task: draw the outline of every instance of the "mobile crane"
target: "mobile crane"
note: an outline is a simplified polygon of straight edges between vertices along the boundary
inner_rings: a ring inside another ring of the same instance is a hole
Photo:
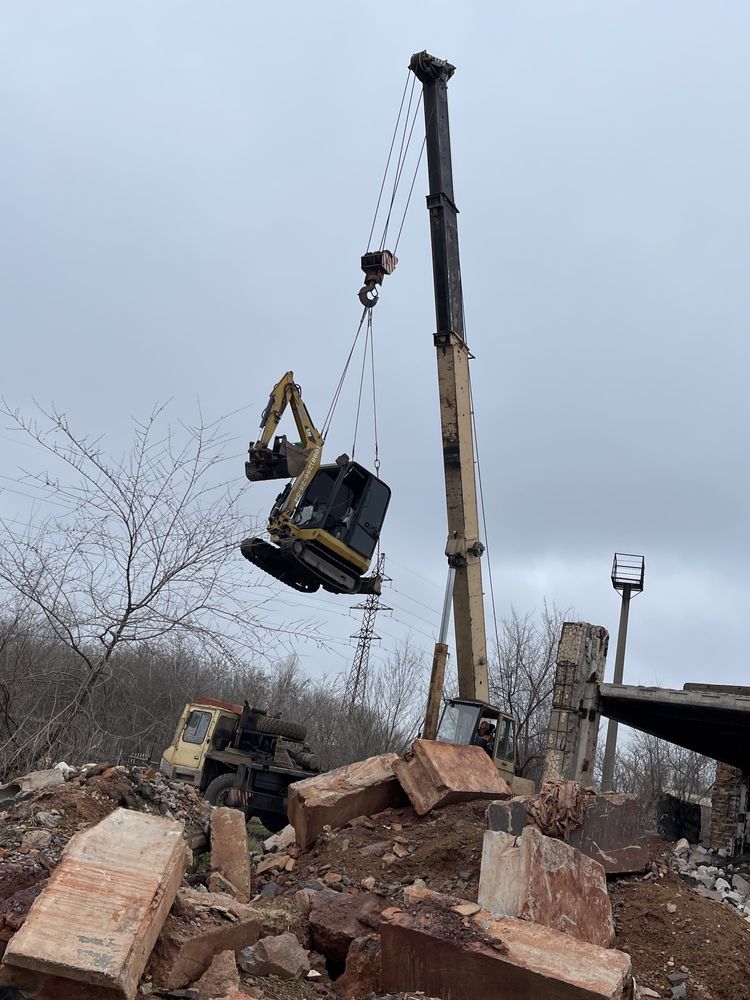
[[[484,549],[479,534],[469,363],[471,354],[466,344],[457,219],[458,213],[454,198],[447,91],[447,85],[456,67],[423,51],[412,56],[409,67],[423,85],[429,184],[427,203],[430,220],[436,323],[434,338],[437,360],[448,531],[446,550],[449,572],[440,638],[435,648],[423,737],[464,744],[476,742],[483,722],[492,735],[487,747],[498,769],[510,778],[515,772],[514,720],[490,704],[481,562]],[[459,697],[446,702],[439,720],[448,647],[445,643],[451,602],[453,607]]]

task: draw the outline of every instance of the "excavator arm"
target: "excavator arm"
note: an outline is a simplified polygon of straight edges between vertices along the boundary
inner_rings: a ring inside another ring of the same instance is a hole
[[[274,387],[261,417],[260,426],[261,434],[257,441],[249,446],[248,459],[245,464],[246,477],[251,481],[300,477],[304,471],[304,486],[308,483],[319,467],[324,439],[315,427],[302,398],[300,387],[294,381],[294,373],[288,370]],[[272,449],[269,444],[277,429],[287,406],[291,407],[292,413],[300,438],[300,442],[291,444],[284,435],[276,436]],[[285,502],[285,506],[288,510],[291,505]]]

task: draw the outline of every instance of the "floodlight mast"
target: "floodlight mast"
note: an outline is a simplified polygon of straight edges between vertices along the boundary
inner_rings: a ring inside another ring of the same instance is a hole
[[[615,553],[611,576],[613,588],[621,595],[621,604],[617,646],[615,659],[613,684],[622,684],[624,672],[624,664],[630,601],[632,597],[644,590],[645,560],[643,556],[626,553]],[[618,725],[617,721],[609,719],[602,775],[602,791],[613,791]]]
[[[448,530],[446,552],[450,568],[455,570],[452,593],[459,692],[460,697],[488,702],[489,693],[482,578],[480,558],[485,548],[479,538],[479,528],[469,370],[470,353],[465,339],[457,218],[458,212],[454,200],[447,92],[447,84],[455,70],[454,66],[425,52],[413,55],[409,65],[423,86],[429,185],[427,201],[430,219],[436,322],[435,344],[437,359]]]

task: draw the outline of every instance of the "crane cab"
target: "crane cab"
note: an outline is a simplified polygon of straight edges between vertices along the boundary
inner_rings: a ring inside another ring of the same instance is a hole
[[[244,541],[240,549],[248,559],[286,584],[302,591],[311,592],[321,587],[333,593],[378,593],[380,582],[376,577],[364,577],[376,547],[392,493],[385,483],[358,463],[348,461],[318,467],[293,510],[284,511],[292,484],[287,485],[277,499],[269,517],[269,531],[277,545],[255,538]]]
[[[439,741],[465,745],[479,745],[484,747],[505,779],[510,783],[514,775],[515,751],[515,730],[513,718],[498,709],[480,701],[465,699],[450,699],[445,704],[438,727],[436,738]],[[478,731],[484,722],[489,727],[490,733],[485,743]]]

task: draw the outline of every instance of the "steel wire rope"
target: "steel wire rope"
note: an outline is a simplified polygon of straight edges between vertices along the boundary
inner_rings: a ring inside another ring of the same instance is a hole
[[[372,237],[375,227],[389,168],[397,134],[410,77],[411,72],[408,68],[397,119],[394,128],[393,134],[382,180],[370,231],[366,244],[366,249],[369,249]]]
[[[378,421],[377,420],[377,406],[376,383],[374,353],[374,338],[372,330],[372,319],[370,316],[369,329],[370,359],[373,413],[374,443],[374,465],[375,473],[378,479],[380,478],[380,470],[381,464],[379,456]],[[380,545],[378,539],[378,553],[380,550]]]
[[[381,250],[385,248],[385,244],[395,201],[411,143],[412,137],[423,98],[423,94],[420,91],[420,96],[414,111],[406,140],[406,145],[398,163],[388,212],[385,223],[380,245]]]
[[[474,455],[476,463],[482,521],[487,555],[487,563],[491,605],[496,646],[496,651],[499,650],[499,632],[497,616],[489,539],[488,534],[482,475],[478,441],[476,418],[474,406],[470,367],[467,365],[470,407],[473,433]],[[465,316],[464,318],[464,335],[465,333]]]
[[[325,439],[330,428],[331,423],[352,358],[369,308],[365,306],[351,347],[341,375],[322,428],[321,435]]]
[[[361,408],[364,380],[367,361],[367,353],[368,341],[372,335],[372,309],[368,309],[368,313],[361,369],[353,436],[352,451],[352,459],[354,459],[356,451],[356,444]]]
[[[394,246],[393,254],[396,254],[405,222],[416,180],[426,144],[426,135],[424,136],[422,144],[413,175],[401,221]]]
[[[379,246],[379,249],[383,250],[390,217],[397,191],[404,153],[404,146],[406,139],[410,113],[413,100],[416,78],[413,78],[411,82],[411,88],[409,92],[409,98],[402,129],[399,149],[394,174],[393,188],[391,192],[389,206],[384,229]]]

